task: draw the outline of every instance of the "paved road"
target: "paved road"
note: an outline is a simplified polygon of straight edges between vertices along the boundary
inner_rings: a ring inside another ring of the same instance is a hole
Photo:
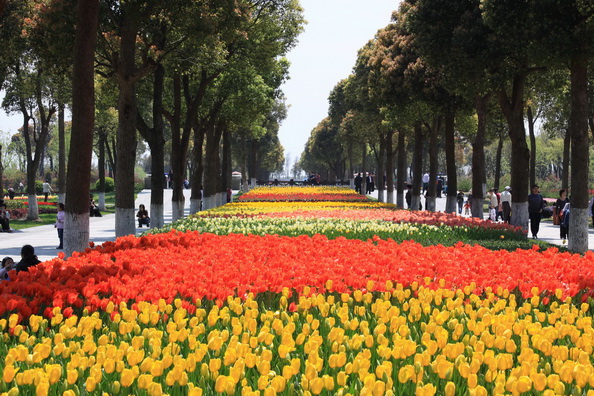
[[[17,262],[20,255],[20,248],[27,243],[33,245],[40,260],[44,261],[56,257],[58,252],[55,248],[58,244],[57,233],[52,224],[15,231],[15,233],[0,233],[0,258],[11,255]],[[111,214],[98,218],[90,218],[90,240],[96,244],[115,239],[115,214]],[[553,226],[550,221],[544,221],[539,232],[539,239],[555,244],[561,245],[558,226]],[[165,223],[171,223],[171,198],[172,190],[165,190],[164,203]],[[136,207],[143,204],[150,209],[150,190],[142,190],[138,195],[136,201]],[[438,211],[445,211],[445,198],[437,198],[436,207]],[[190,190],[184,190],[187,215],[189,212],[189,204]],[[594,250],[594,230],[589,229],[590,238],[589,243],[590,249]],[[137,234],[143,232],[147,228],[137,228]],[[377,197],[377,191],[370,195]]]

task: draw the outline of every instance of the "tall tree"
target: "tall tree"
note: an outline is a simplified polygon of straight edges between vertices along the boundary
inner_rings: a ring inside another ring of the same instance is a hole
[[[82,251],[88,246],[89,234],[89,196],[94,120],[94,56],[97,38],[99,0],[77,0],[77,19],[73,60],[73,69],[72,90],[73,94],[72,119],[72,134],[70,142],[70,166],[67,174],[64,243],[65,253],[69,255],[76,251]]]
[[[541,32],[546,47],[558,61],[569,61],[570,83],[570,117],[569,128],[571,135],[571,220],[569,228],[569,249],[574,252],[583,253],[588,250],[588,205],[589,191],[588,187],[589,169],[589,146],[588,123],[589,112],[588,99],[588,73],[594,50],[589,39],[594,33],[594,4],[587,1],[573,0],[569,1],[553,0],[547,0],[537,5],[535,14],[540,22]]]

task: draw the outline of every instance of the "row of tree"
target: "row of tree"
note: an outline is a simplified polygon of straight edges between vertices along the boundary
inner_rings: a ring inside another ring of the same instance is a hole
[[[588,89],[588,72],[593,53],[591,39],[594,35],[594,3],[577,0],[404,0],[391,22],[361,49],[352,75],[337,84],[330,95],[329,116],[314,129],[302,158],[302,164],[307,171],[313,161],[323,161],[331,169],[352,175],[357,162],[366,170],[367,147],[375,148],[378,174],[396,175],[397,204],[402,207],[408,147],[412,149],[412,208],[419,204],[425,145],[430,176],[427,209],[434,211],[438,168],[439,147],[444,147],[448,185],[446,211],[454,212],[459,167],[457,142],[469,142],[472,148],[472,215],[482,218],[485,178],[485,143],[489,133],[499,135],[502,148],[504,138],[511,143],[512,224],[527,228],[529,184],[534,183],[535,136],[534,129],[537,116],[542,116],[549,132],[563,137],[565,143],[562,170],[563,187],[570,187],[572,211],[568,248],[578,253],[588,249],[588,219],[589,125],[594,126]],[[387,177],[387,200],[393,202],[393,177]],[[530,146],[527,141],[526,123],[529,131]],[[321,150],[326,145],[334,150]]]
[[[276,132],[285,113],[283,97],[279,87],[287,77],[288,63],[283,57],[295,43],[304,23],[301,9],[297,0],[209,0],[197,2],[192,0],[148,1],[7,0],[0,7],[0,34],[3,44],[0,54],[0,85],[5,93],[3,108],[23,115],[22,131],[27,153],[27,190],[31,210],[36,212],[35,179],[55,114],[57,114],[60,146],[58,188],[66,197],[65,249],[67,253],[83,249],[88,245],[88,206],[93,140],[98,140],[99,175],[105,168],[106,153],[113,164],[116,184],[116,236],[135,234],[134,175],[139,134],[150,149],[152,181],[151,202],[151,223],[157,227],[163,224],[163,199],[165,146],[171,147],[170,162],[173,178],[173,220],[182,217],[184,205],[183,182],[187,176],[191,182],[191,212],[220,204],[231,179],[231,146],[240,158],[245,182],[248,168],[253,179],[262,155],[274,152],[279,163],[284,161]],[[72,128],[67,161],[64,116],[67,106],[72,111]],[[110,136],[109,110],[117,108],[116,137]],[[189,162],[192,174],[185,174]]]

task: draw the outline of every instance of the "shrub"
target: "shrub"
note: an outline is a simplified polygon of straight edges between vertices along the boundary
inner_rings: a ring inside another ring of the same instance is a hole
[[[23,219],[27,217],[28,213],[28,210],[24,208],[20,208],[18,209],[11,209],[9,210],[10,214],[10,219],[13,220]]]
[[[38,180],[35,183],[35,190],[37,195],[43,194],[43,182]]]
[[[105,177],[105,191],[103,192],[113,192],[115,189],[115,183],[113,178],[109,177]],[[100,180],[97,180],[94,186],[94,190],[97,191],[99,191],[99,186]]]
[[[8,210],[19,209],[26,209],[26,206],[22,200],[5,200],[5,203]]]

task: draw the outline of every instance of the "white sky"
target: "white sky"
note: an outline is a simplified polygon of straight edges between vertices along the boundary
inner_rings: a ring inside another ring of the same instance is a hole
[[[373,38],[378,30],[386,26],[390,21],[392,12],[398,8],[399,0],[301,0],[305,18],[308,22],[303,33],[299,37],[299,43],[287,56],[291,63],[290,72],[290,79],[282,88],[287,98],[287,103],[290,107],[287,116],[278,132],[280,140],[285,149],[285,154],[291,158],[291,165],[301,154],[312,129],[328,114],[328,96],[335,85],[350,74],[357,58],[357,51]]]
[[[392,11],[398,8],[399,0],[301,0],[301,4],[304,9],[305,18],[308,22],[303,33],[299,37],[299,44],[287,55],[291,63],[290,72],[290,79],[282,88],[287,98],[289,107],[288,116],[280,128],[279,137],[287,155],[291,157],[291,165],[300,155],[312,129],[327,115],[329,93],[338,82],[349,75],[355,63],[358,49],[374,37],[375,33],[389,23]],[[4,140],[7,133],[14,134],[22,124],[22,117],[18,114],[9,117],[0,109],[0,131],[4,132]],[[3,96],[3,91],[0,95],[0,102]]]

